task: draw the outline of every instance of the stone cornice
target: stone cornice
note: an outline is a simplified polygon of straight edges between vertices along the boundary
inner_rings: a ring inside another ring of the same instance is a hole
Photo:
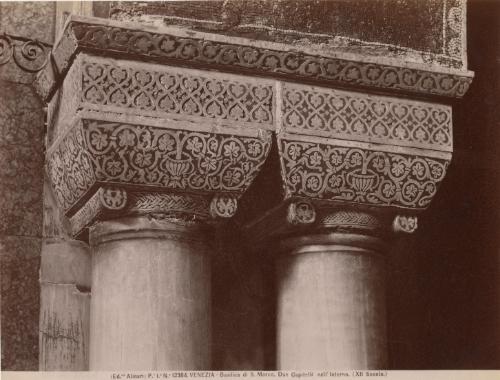
[[[58,84],[65,75],[76,55],[82,51],[128,58],[201,68],[209,68],[221,71],[243,73],[307,82],[312,82],[340,87],[351,87],[370,89],[375,91],[394,92],[426,96],[462,97],[466,93],[473,76],[472,72],[421,64],[412,64],[390,59],[372,58],[349,54],[323,54],[303,48],[298,51],[294,46],[278,43],[258,41],[207,33],[187,31],[180,28],[168,27],[150,27],[138,24],[120,22],[95,18],[87,18],[71,16],[66,25],[63,35],[56,44],[52,54],[54,62],[39,73],[36,85],[39,93],[46,101],[51,98]]]

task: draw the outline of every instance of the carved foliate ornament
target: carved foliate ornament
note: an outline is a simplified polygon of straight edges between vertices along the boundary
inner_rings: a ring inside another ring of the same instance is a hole
[[[416,231],[418,227],[418,218],[414,216],[408,216],[398,215],[394,218],[393,227],[394,231],[397,232],[408,233],[412,233]]]
[[[210,204],[210,213],[213,218],[229,218],[235,215],[237,208],[237,198],[229,195],[222,194],[220,195],[215,195]]]
[[[444,177],[451,158],[452,146],[452,126],[451,107],[441,104],[376,95],[370,95],[306,85],[284,83],[281,90],[282,96],[280,126],[277,136],[285,198],[304,197],[339,205],[344,204],[422,210],[428,206]]]
[[[227,75],[128,61],[120,61],[81,54],[74,62],[60,90],[60,94],[51,105],[52,115],[49,134],[55,136],[47,152],[47,170],[59,205],[67,216],[72,218],[75,234],[98,218],[113,217],[118,213],[101,213],[104,195],[116,196],[120,193],[109,193],[109,186],[123,189],[129,197],[126,207],[120,209],[120,215],[147,212],[185,220],[204,220],[210,215],[226,218],[236,213],[236,201],[252,182],[269,153],[274,116],[274,87],[266,80],[250,80],[242,76]],[[165,207],[148,207],[155,202]],[[212,205],[205,199],[213,199]]]
[[[314,223],[316,219],[316,212],[314,206],[311,202],[305,201],[297,201],[289,204],[288,208],[287,221],[292,225],[298,225],[302,224],[305,225]]]

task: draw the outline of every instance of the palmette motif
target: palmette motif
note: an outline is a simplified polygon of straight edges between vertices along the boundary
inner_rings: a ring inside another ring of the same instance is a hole
[[[151,187],[166,190],[182,190],[187,191],[241,193],[246,189],[257,174],[270,149],[271,137],[270,133],[264,133],[262,138],[257,138],[167,129],[157,127],[105,122],[93,120],[83,120],[81,125],[72,130],[49,156],[48,171],[55,189],[55,193],[61,205],[67,213],[96,182],[122,184],[138,187]]]
[[[439,183],[443,180],[449,160],[365,149],[354,147],[347,147],[309,142],[280,140],[279,144],[282,163],[281,169],[287,198],[294,196],[325,200],[358,203],[381,206],[390,206],[421,209],[426,208],[435,194]]]

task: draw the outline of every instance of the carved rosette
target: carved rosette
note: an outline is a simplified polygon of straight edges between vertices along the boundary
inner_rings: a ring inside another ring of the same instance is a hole
[[[72,223],[74,235],[78,235],[97,219],[144,212],[166,214],[173,218],[196,220],[232,217],[236,211],[238,199],[257,175],[269,152],[271,144],[271,131],[274,121],[274,89],[268,81],[198,71],[123,60],[119,61],[81,54],[74,62],[60,91],[63,95],[53,99],[52,108],[60,112],[52,117],[51,127],[55,130],[55,139],[47,154],[47,170],[59,205]],[[116,188],[123,192],[126,205],[118,209],[105,203],[103,196]]]

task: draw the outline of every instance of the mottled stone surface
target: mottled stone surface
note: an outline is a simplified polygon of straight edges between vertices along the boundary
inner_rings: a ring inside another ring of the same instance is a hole
[[[0,159],[2,163],[0,167],[0,190],[2,194],[0,201],[0,213],[2,217],[0,221],[0,234],[7,235],[40,236],[42,224],[42,203],[43,163],[43,140],[44,116],[41,102],[30,86],[10,83],[1,81],[0,85],[2,89],[0,93]]]
[[[2,342],[2,369],[19,370],[36,370],[38,366],[38,324],[40,287],[38,281],[39,260],[41,239],[42,215],[43,147],[42,139],[43,129],[43,113],[41,103],[30,86],[0,81],[0,163],[0,194],[0,226],[2,286],[1,292]]]
[[[35,74],[25,71],[26,67],[32,70],[43,65],[46,56],[39,46],[32,51],[38,58],[32,61],[22,56],[23,38],[32,38],[44,43],[43,48],[46,52],[53,41],[55,6],[54,2],[1,2],[0,7],[0,27],[2,31],[10,34],[14,45],[15,58],[0,67],[0,249],[0,263],[2,279],[1,298],[1,322],[2,370],[38,370],[38,327],[40,304],[40,295],[39,274],[42,227],[42,205],[44,146],[43,142],[44,128],[44,116],[43,105],[31,86]]]
[[[38,322],[40,295],[40,290],[38,282],[39,255],[41,239],[34,237],[24,237],[16,236],[12,237],[0,236],[0,262],[1,284],[1,320],[2,370],[38,370]]]
[[[52,43],[54,38],[55,3],[50,1],[30,2],[24,2],[14,1],[12,2],[2,2],[0,5],[0,26],[4,32],[18,36],[29,38],[37,38],[40,42]]]

